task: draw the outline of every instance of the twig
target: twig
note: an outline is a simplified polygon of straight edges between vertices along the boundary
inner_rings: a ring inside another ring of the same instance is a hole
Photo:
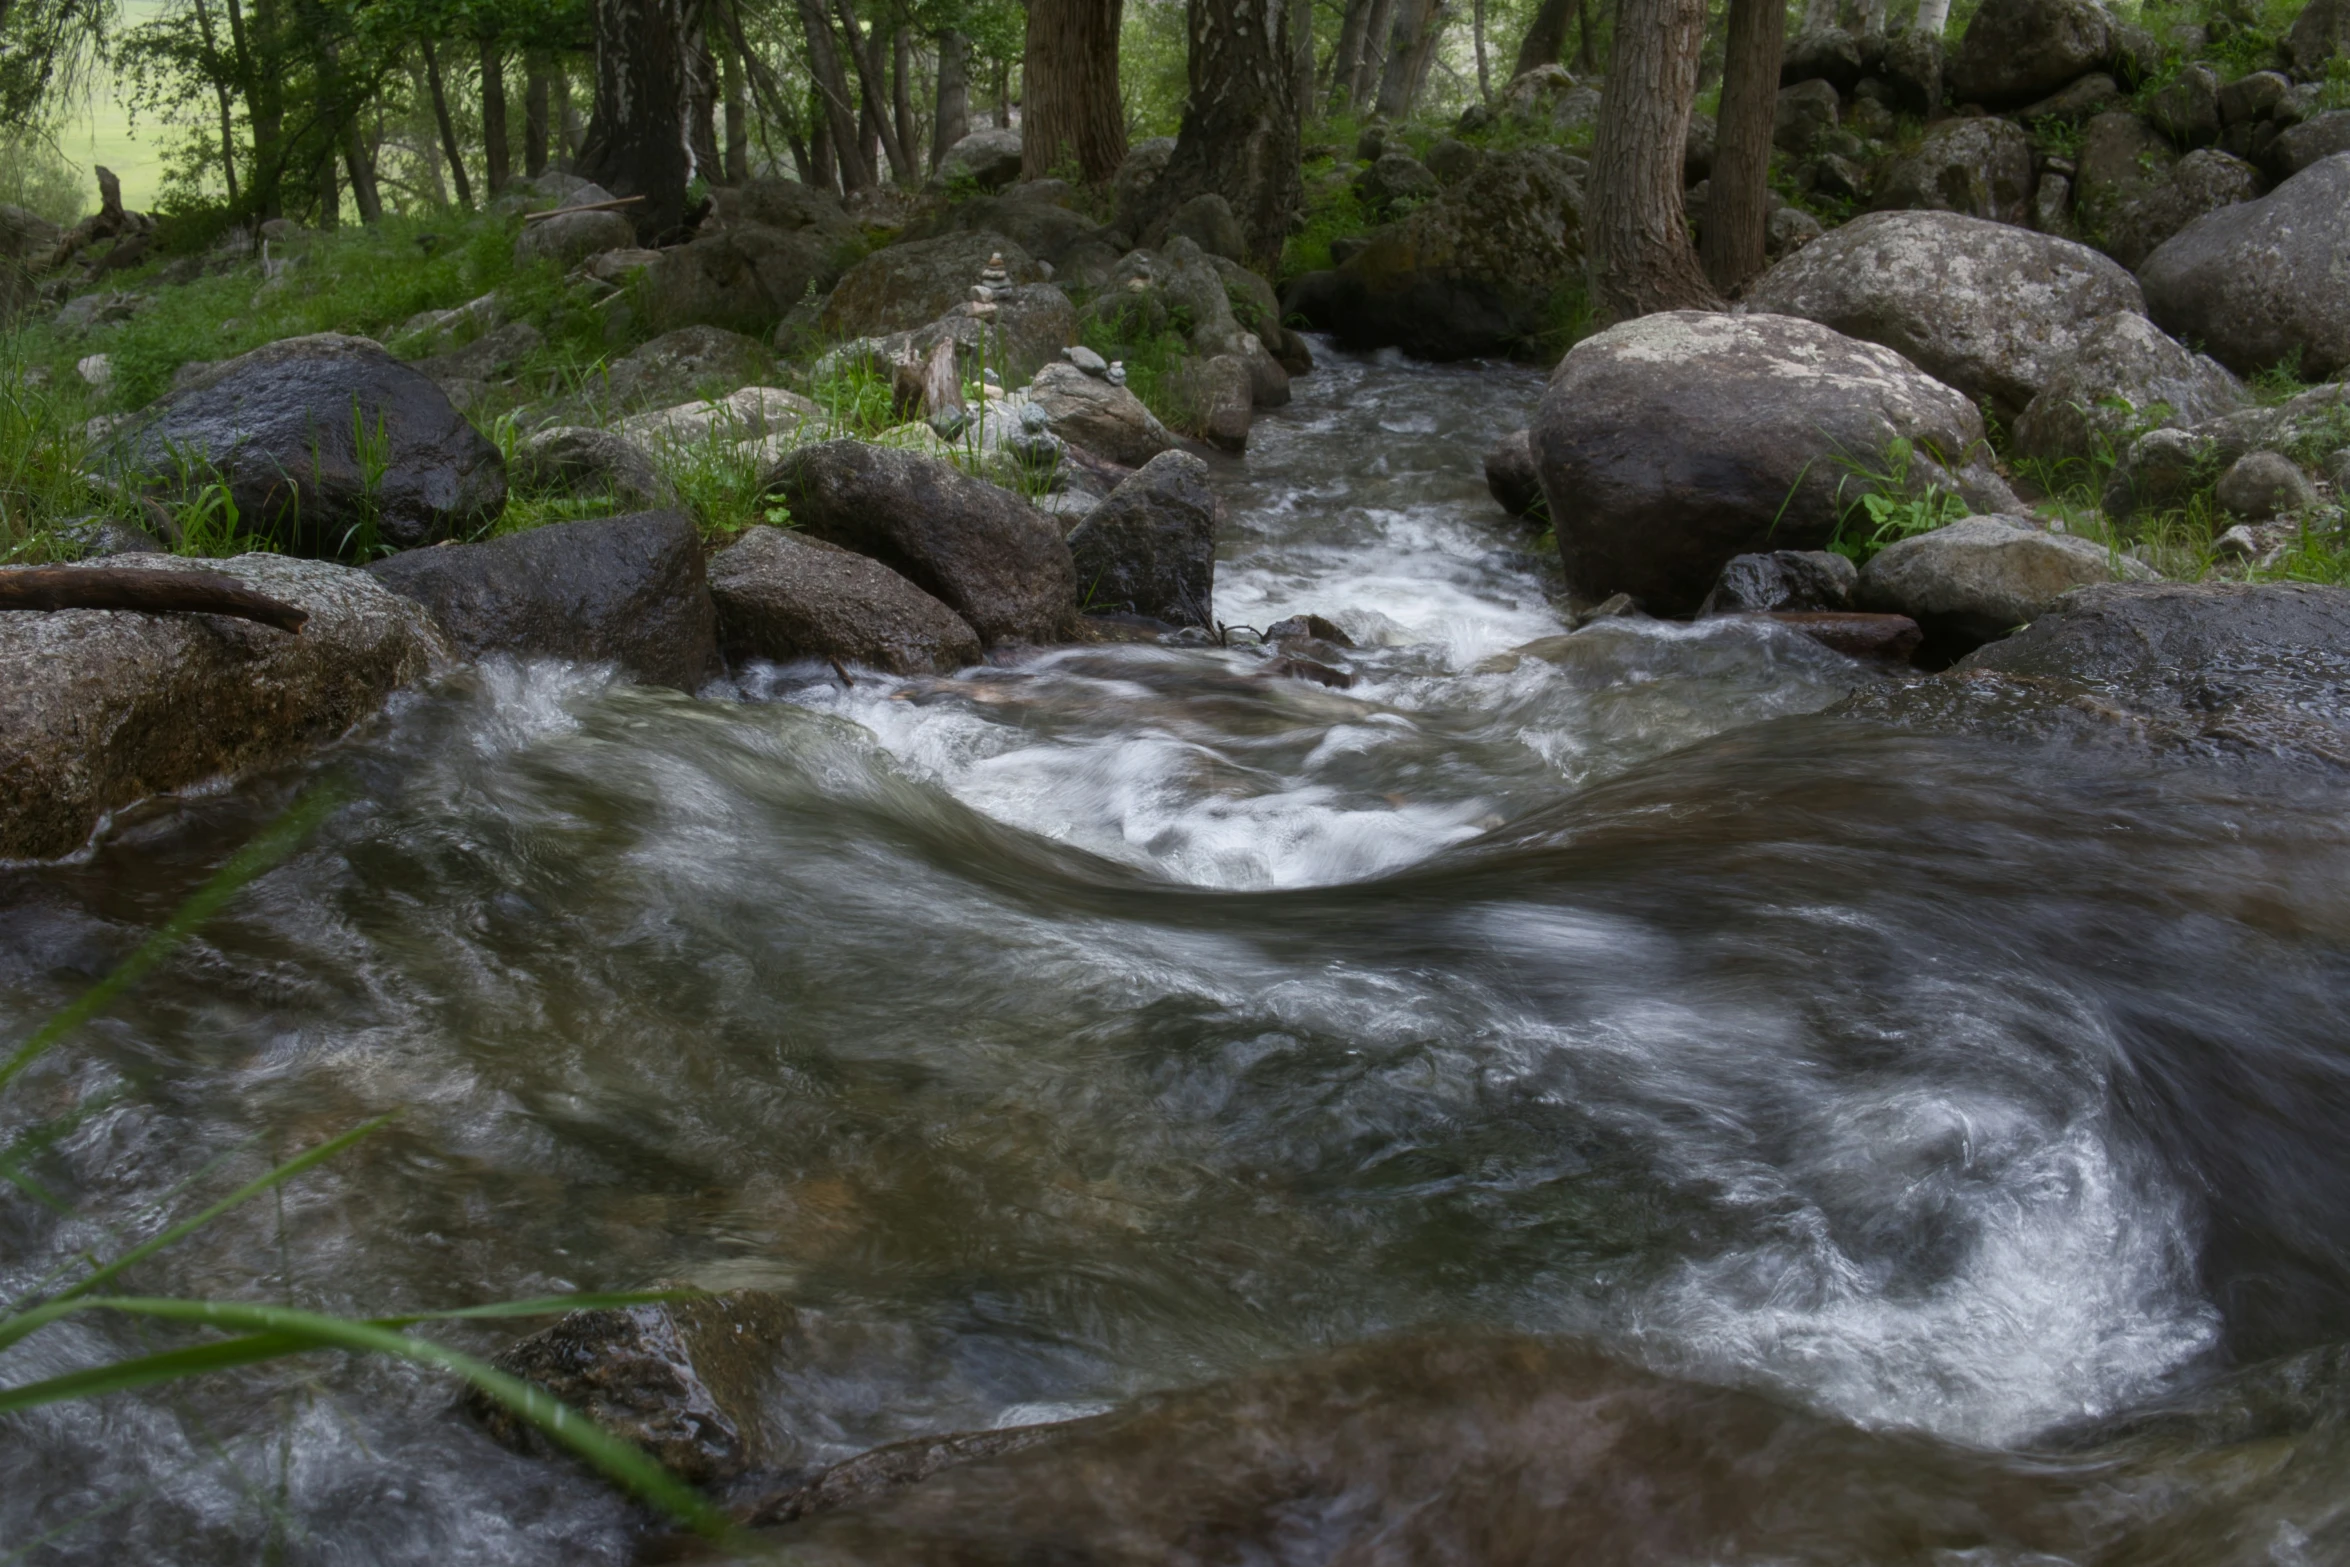
[[[66,566],[22,568],[0,572],[0,610],[106,609],[158,613],[208,613],[254,621],[290,633],[299,633],[309,617],[306,610],[267,596],[223,574],[201,571],[185,572],[144,568]]]
[[[828,656],[828,662],[846,687],[853,689],[856,683],[840,659],[835,656]]]
[[[552,209],[541,212],[525,214],[523,220],[526,224],[547,221],[560,216],[576,213],[610,211],[643,201],[645,197],[640,194],[594,203]]]

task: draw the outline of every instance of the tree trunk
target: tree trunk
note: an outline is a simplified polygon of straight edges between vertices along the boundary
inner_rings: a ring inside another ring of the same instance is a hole
[[[1912,24],[1914,30],[1939,38],[1946,27],[1951,0],[1920,0]]]
[[[1604,323],[1680,308],[1719,309],[1722,302],[1708,284],[1689,240],[1682,202],[1682,168],[1705,20],[1705,0],[1619,0],[1616,33],[1591,162],[1590,188],[1583,226],[1592,307]]]
[[[1405,99],[1403,114],[1407,119],[1412,115],[1440,54],[1440,42],[1445,29],[1454,16],[1448,5],[1440,3],[1432,7],[1431,20],[1417,47]]]
[[[482,39],[479,54],[483,130],[485,146],[485,178],[490,194],[495,195],[509,183],[511,172],[502,46],[494,40]]]
[[[1086,183],[1106,181],[1125,159],[1127,144],[1118,77],[1118,53],[1123,0],[1029,0],[1023,70],[1023,178],[1045,178],[1066,160],[1075,162]]]
[[[911,161],[919,145],[913,90],[914,64],[913,32],[910,26],[902,23],[893,32],[892,89],[892,110],[899,142]]]
[[[524,143],[525,173],[534,178],[545,173],[549,163],[550,105],[549,62],[544,50],[533,49],[526,54],[525,130]]]
[[[903,144],[898,139],[890,119],[886,96],[886,75],[882,41],[878,36],[868,37],[859,23],[850,0],[835,0],[835,7],[846,32],[854,61],[864,114],[869,120],[869,132],[878,137],[894,178],[900,185],[913,185],[917,174]]]
[[[1374,0],[1367,20],[1364,44],[1348,88],[1349,107],[1359,111],[1375,87],[1380,75],[1397,0]]]
[[[935,116],[929,168],[935,171],[948,149],[969,133],[969,76],[970,44],[967,35],[949,28],[937,35],[938,57]]]
[[[722,163],[717,138],[718,83],[715,63],[708,45],[707,27],[701,8],[697,6],[683,46],[687,103],[687,138],[693,165],[692,173],[714,182],[722,180]]]
[[[1007,128],[1011,127],[1011,97],[1009,83],[1010,68],[1008,60],[998,59],[995,63],[993,82],[994,108],[994,118],[997,128]]]
[[[1576,0],[1577,8],[1578,36],[1577,68],[1588,76],[1598,70],[1593,35],[1591,0]]]
[[[344,120],[342,131],[343,153],[355,206],[363,223],[372,224],[380,221],[382,216],[381,198],[374,174],[373,161],[356,117],[349,117]]]
[[[1473,19],[1473,36],[1480,103],[1491,104],[1492,92],[1487,53],[1485,0],[1474,0]]]
[[[1567,26],[1574,0],[1542,0],[1522,40],[1513,68],[1513,78],[1543,65],[1557,63],[1562,59]]]
[[[807,47],[814,89],[823,106],[822,129],[834,157],[838,159],[843,194],[873,186],[877,182],[871,164],[859,159],[855,102],[840,60],[832,28],[821,0],[795,0]]]
[[[246,26],[239,0],[227,0],[231,27],[245,75],[244,89],[255,148],[255,209],[263,220],[283,215],[283,189],[289,157],[283,134],[283,100],[276,64],[280,33],[276,0],[256,0],[250,30]]]
[[[810,122],[811,126],[809,155],[813,177],[811,182],[836,194],[846,194],[843,182],[844,174],[835,151],[829,118],[815,90],[811,88]]]
[[[1716,147],[1711,171],[1703,250],[1704,267],[1713,285],[1727,296],[1735,293],[1763,269],[1766,260],[1767,184],[1782,54],[1785,17],[1784,0],[1730,0]]]
[[[1398,0],[1374,112],[1385,121],[1398,122],[1408,117],[1414,92],[1425,66],[1435,35],[1442,25],[1442,12],[1438,0]]]
[[[339,227],[341,198],[334,151],[331,142],[317,154],[312,167],[313,194],[317,207],[317,228],[331,230]]]
[[[1886,31],[1886,0],[1858,0],[1856,15],[1856,30],[1864,34],[1881,36]]]
[[[1353,97],[1365,52],[1367,31],[1375,0],[1348,0],[1342,15],[1340,32],[1331,57],[1326,101],[1327,112],[1334,115],[1351,111],[1354,106]]]
[[[720,52],[726,121],[724,160],[725,181],[739,186],[749,179],[749,111],[740,53],[729,44],[722,42]]]
[[[222,164],[229,206],[233,210],[239,205],[239,181],[237,173],[231,89],[232,70],[220,54],[207,0],[195,0],[195,14],[198,20],[207,60],[207,72],[214,86],[220,126]]]
[[[426,77],[443,151],[449,165],[457,200],[460,206],[469,209],[473,206],[472,192],[461,154],[459,141],[448,102],[434,44],[428,35],[422,42],[421,48],[426,70]]]
[[[685,21],[677,0],[594,0],[595,92],[591,125],[579,161],[579,173],[617,195],[645,198],[626,210],[644,242],[659,242],[682,226],[690,157],[685,142]]]
[[[576,108],[568,69],[559,67],[553,74],[553,118],[559,154],[567,168],[575,163],[583,141],[583,133]]]
[[[1811,32],[1831,28],[1837,25],[1839,14],[1839,0],[1807,0],[1800,31]]]
[[[1187,0],[1188,95],[1174,150],[1163,176],[1150,187],[1137,228],[1195,195],[1212,192],[1223,195],[1237,215],[1248,243],[1250,264],[1266,276],[1276,275],[1281,248],[1301,203],[1300,119],[1287,23],[1289,9],[1309,0]]]

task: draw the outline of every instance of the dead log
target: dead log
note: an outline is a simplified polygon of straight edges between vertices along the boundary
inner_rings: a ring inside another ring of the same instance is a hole
[[[257,591],[221,573],[96,566],[26,567],[0,571],[0,610],[120,609],[148,613],[205,613],[244,619],[298,634],[309,617],[305,610]]]
[[[614,211],[645,200],[644,195],[633,195],[606,201],[552,209],[540,212],[525,214],[523,220],[525,224],[547,221],[561,216],[583,212]]]

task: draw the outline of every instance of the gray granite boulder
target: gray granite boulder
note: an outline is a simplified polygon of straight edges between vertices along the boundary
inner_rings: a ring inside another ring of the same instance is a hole
[[[2154,576],[2144,565],[2090,541],[2041,530],[2020,516],[1978,515],[1891,544],[1874,556],[1860,573],[1855,599],[1863,609],[1907,615],[1943,644],[1980,645],[2038,617],[2067,592],[2083,585]]]
[[[1136,613],[1171,624],[1212,628],[1215,539],[1218,509],[1205,461],[1188,453],[1170,450],[1155,457],[1115,488],[1069,535],[1079,595],[1088,611]]]
[[[2314,163],[2260,199],[2221,208],[2196,219],[2149,256],[2139,272],[2151,317],[2174,335],[2200,343],[2229,368],[2246,375],[2293,357],[2303,377],[2329,377],[2350,364],[2350,153],[2338,153]]]
[[[2111,14],[2096,0],[1986,0],[1970,20],[1949,66],[1949,85],[1955,101],[2001,107],[2026,103],[2047,95],[2099,67],[2110,54],[2114,24]]]
[[[833,658],[902,675],[944,673],[977,662],[983,654],[977,633],[956,613],[877,561],[797,532],[758,525],[709,560],[709,583],[716,610],[720,647],[729,659]]]
[[[2033,187],[2034,157],[2029,134],[2009,120],[1988,116],[1946,120],[1930,127],[1919,149],[1893,166],[1880,178],[1874,205],[1883,210],[1940,210],[2008,224],[2022,224],[2027,219]]]
[[[2070,354],[2060,359],[2012,428],[2017,453],[2043,459],[2087,458],[2119,447],[2145,426],[2189,426],[2246,405],[2250,398],[2240,381],[2217,362],[2178,343],[2137,312],[2123,309],[2089,324]]]

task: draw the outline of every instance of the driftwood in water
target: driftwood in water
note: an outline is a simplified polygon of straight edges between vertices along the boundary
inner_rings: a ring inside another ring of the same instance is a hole
[[[207,613],[249,620],[297,634],[309,618],[306,610],[267,596],[221,573],[64,565],[0,571],[0,610],[106,609],[161,613]]]

